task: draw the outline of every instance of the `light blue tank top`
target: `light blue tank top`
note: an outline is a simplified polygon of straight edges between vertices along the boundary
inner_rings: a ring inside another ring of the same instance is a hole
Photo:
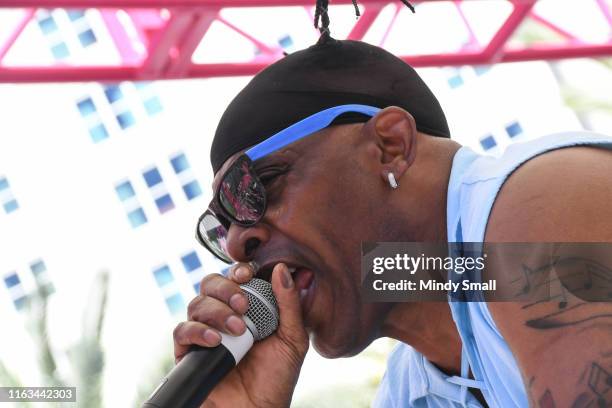
[[[481,390],[489,406],[495,408],[528,408],[528,399],[516,361],[508,345],[497,328],[485,302],[449,302],[452,314],[463,343],[461,376],[449,377],[441,372],[410,346],[400,343],[390,355],[387,369],[374,402],[373,407],[432,407],[482,407],[467,389],[474,387]],[[612,149],[612,138],[591,132],[571,132],[551,135],[527,142],[511,145],[500,158],[479,155],[467,147],[459,149],[453,160],[447,199],[447,233],[449,242],[483,242],[487,223],[495,199],[501,187],[510,174],[522,164],[540,154],[559,148],[581,145],[589,145]],[[475,380],[467,379],[470,368]]]

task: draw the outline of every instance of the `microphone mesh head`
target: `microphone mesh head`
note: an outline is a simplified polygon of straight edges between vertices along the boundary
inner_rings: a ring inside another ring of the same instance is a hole
[[[269,336],[277,329],[279,319],[278,306],[275,298],[273,294],[272,287],[270,283],[261,279],[255,278],[245,284],[241,285],[248,298],[249,303],[249,307],[245,315],[247,322],[247,327],[249,319],[253,324],[256,332],[252,333],[256,342]]]

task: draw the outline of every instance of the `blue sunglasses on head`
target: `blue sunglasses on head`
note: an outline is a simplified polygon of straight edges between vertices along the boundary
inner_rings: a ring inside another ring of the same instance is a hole
[[[358,113],[373,117],[381,109],[365,105],[349,104],[329,108],[312,115],[286,128],[260,143],[250,148],[233,162],[224,173],[213,198],[206,212],[199,218],[196,231],[196,239],[217,257],[228,264],[233,262],[226,249],[228,231],[232,223],[245,227],[253,226],[263,218],[267,207],[267,199],[264,185],[254,170],[253,165],[255,161],[279,150],[290,144],[321,130],[331,125],[336,118],[345,113]]]

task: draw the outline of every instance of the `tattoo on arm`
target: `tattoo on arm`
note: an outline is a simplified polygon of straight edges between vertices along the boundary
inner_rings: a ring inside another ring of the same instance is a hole
[[[580,393],[571,404],[571,408],[608,408],[612,406],[612,373],[608,370],[604,369],[601,365],[596,362],[592,362],[589,368],[586,380],[586,384],[582,381],[583,385],[588,386],[588,390]],[[550,389],[547,389],[538,400],[538,408],[556,408],[555,400]]]
[[[552,394],[548,388],[544,393],[539,400],[539,407],[542,408],[556,408],[556,407]]]
[[[518,271],[510,272],[507,278],[515,291],[514,299],[518,301],[522,299],[525,303],[521,308],[529,313],[525,323],[530,328],[541,330],[555,329],[577,325],[603,319],[608,320],[612,318],[612,269],[603,264],[609,260],[593,259],[576,256],[551,256],[548,261],[536,266],[530,266],[523,262]],[[607,302],[611,307],[606,310],[592,306],[602,302]]]

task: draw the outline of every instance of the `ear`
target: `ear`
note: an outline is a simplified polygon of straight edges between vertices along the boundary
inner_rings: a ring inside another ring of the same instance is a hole
[[[391,172],[398,181],[414,161],[416,154],[417,129],[415,121],[412,115],[400,107],[392,106],[384,109],[377,113],[371,120],[372,132],[381,155],[380,155],[382,167],[381,175],[386,183],[388,183],[388,176]]]

